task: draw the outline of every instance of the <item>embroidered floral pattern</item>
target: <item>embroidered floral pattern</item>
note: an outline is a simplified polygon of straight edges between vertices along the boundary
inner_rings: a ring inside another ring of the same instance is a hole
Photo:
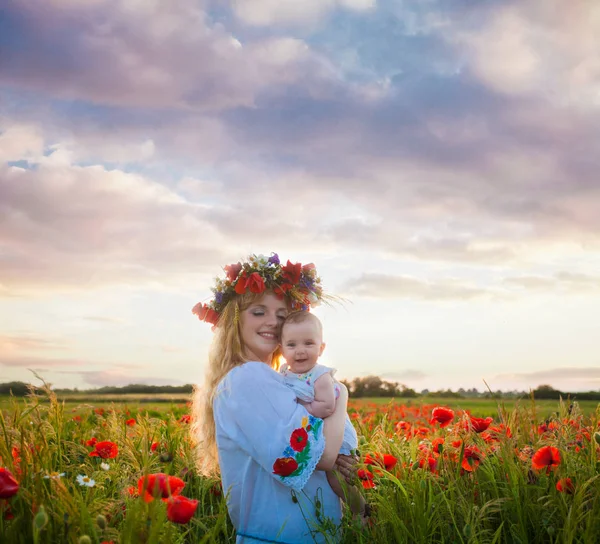
[[[283,457],[278,458],[273,465],[273,473],[279,476],[283,481],[285,478],[298,476],[303,473],[312,458],[311,451],[311,434],[314,441],[319,437],[318,433],[323,421],[311,415],[307,417],[303,417],[301,427],[296,429],[291,433],[290,440],[290,445],[286,447],[283,453]]]

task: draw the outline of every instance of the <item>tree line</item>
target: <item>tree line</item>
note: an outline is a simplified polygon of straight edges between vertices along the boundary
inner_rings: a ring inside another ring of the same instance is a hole
[[[384,380],[378,376],[372,375],[348,380],[341,380],[347,387],[351,398],[381,397],[398,398],[432,397],[441,398],[523,398],[533,394],[534,398],[555,400],[568,397],[579,400],[600,400],[600,391],[576,392],[566,392],[556,389],[550,385],[541,385],[532,391],[512,391],[504,392],[499,390],[494,392],[487,391],[481,392],[474,388],[466,390],[462,388],[455,391],[449,389],[433,391],[424,389],[419,392],[400,383]],[[190,384],[179,386],[171,386],[167,385],[159,386],[140,384],[132,384],[125,386],[108,386],[92,389],[81,390],[76,388],[72,389],[52,389],[57,395],[81,394],[107,395],[124,394],[192,394],[194,386]],[[0,383],[0,395],[12,395],[18,397],[24,396],[38,389],[33,385],[18,381]]]

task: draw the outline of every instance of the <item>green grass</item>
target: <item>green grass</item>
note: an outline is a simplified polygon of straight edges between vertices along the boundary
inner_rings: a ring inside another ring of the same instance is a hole
[[[408,406],[418,406],[437,405],[450,407],[454,410],[464,410],[472,412],[477,417],[497,416],[499,406],[511,411],[518,407],[535,408],[542,418],[548,417],[557,412],[559,402],[555,400],[532,400],[531,398],[515,399],[500,399],[466,398],[462,399],[450,398],[418,397],[411,399],[369,398],[351,399],[351,402],[355,402],[361,405],[371,403],[379,405],[387,405],[391,402]],[[600,401],[575,401],[585,415],[593,415],[600,406]]]
[[[447,428],[428,422],[435,399],[425,398],[390,404],[390,399],[363,399],[351,402],[363,454],[390,454],[397,460],[388,471],[367,464],[376,487],[364,491],[373,509],[372,524],[362,525],[345,512],[342,544],[403,542],[412,543],[510,544],[523,543],[600,543],[600,429],[596,403],[567,404],[550,401],[505,401],[502,406],[488,399],[437,399],[438,403],[453,408],[457,415]],[[84,534],[95,544],[108,540],[116,543],[230,543],[234,532],[226,514],[225,502],[217,481],[204,478],[196,473],[188,426],[180,417],[189,410],[185,403],[161,402],[143,403],[129,396],[120,403],[63,402],[42,398],[2,400],[0,415],[0,465],[16,474],[20,487],[18,494],[0,504],[0,542],[10,544],[77,543]],[[180,525],[167,520],[165,504],[158,500],[147,504],[127,491],[145,474],[158,472],[179,476],[185,481],[184,496],[199,500],[198,509],[189,523]],[[119,452],[105,471],[86,443],[92,436],[118,444]],[[558,449],[560,462],[547,470],[533,467],[532,454],[546,445]],[[460,409],[495,418],[489,433],[477,434],[467,426],[467,418],[459,414]],[[555,484],[562,478],[572,478],[573,493],[560,492]],[[77,484],[77,474],[92,477],[97,484],[90,489]],[[409,431],[397,427],[398,420],[406,421]],[[44,478],[54,473],[65,474],[60,478]],[[136,420],[132,427],[125,423],[130,417]],[[155,453],[150,447],[154,442],[160,445]]]

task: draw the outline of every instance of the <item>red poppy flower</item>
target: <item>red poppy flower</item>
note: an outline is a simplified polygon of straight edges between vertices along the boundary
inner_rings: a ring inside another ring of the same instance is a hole
[[[293,431],[290,440],[290,444],[293,450],[298,452],[302,452],[305,448],[308,442],[308,436],[307,431],[303,428],[298,428]]]
[[[180,496],[174,496],[169,499],[167,503],[167,516],[169,520],[175,523],[182,524],[188,523],[193,516],[198,506],[198,501],[187,498],[179,495]]]
[[[19,490],[19,485],[12,473],[8,469],[0,467],[0,499],[8,499],[14,496]]]
[[[532,456],[532,467],[537,470],[547,469],[547,473],[556,468],[561,462],[559,449],[551,446],[543,446]]]
[[[369,471],[365,469],[358,469],[357,474],[361,482],[364,489],[372,489],[375,487],[374,478],[373,474]]]
[[[245,294],[247,286],[248,280],[247,276],[245,271],[239,275],[235,287],[235,292],[238,294]]]
[[[150,450],[151,452],[155,452],[159,446],[159,443],[157,442],[152,442],[151,447],[150,445]]]
[[[219,314],[213,309],[207,305],[202,303],[198,303],[192,308],[192,313],[196,315],[200,321],[203,321],[214,325],[217,324],[219,318]]]
[[[475,446],[468,446],[464,448],[462,464],[461,465],[462,469],[468,472],[472,472],[479,465],[480,461],[483,457],[482,452]]]
[[[179,423],[188,424],[191,422],[191,415],[189,414],[185,414],[179,419]]]
[[[136,424],[136,420],[133,418],[131,418],[125,421],[126,425],[130,426],[134,426]]]
[[[440,423],[440,427],[447,427],[454,418],[454,411],[449,408],[445,407],[437,407],[432,410],[432,418],[429,423],[433,425],[436,422]]]
[[[571,478],[566,477],[568,478],[563,478],[559,480],[556,484],[556,489],[560,492],[566,493],[569,494],[573,494],[575,490],[575,487],[571,479]]]
[[[419,461],[419,468],[424,468],[424,467],[428,470],[433,473],[435,473],[437,469],[437,463],[438,463],[437,459],[433,456],[430,455],[425,458],[421,458]]]
[[[492,423],[493,419],[492,417],[482,418],[478,418],[470,415],[470,425],[471,429],[477,433],[481,433],[487,430],[491,423]]]
[[[223,268],[226,273],[228,281],[229,279],[232,283],[237,278],[239,274],[242,269],[242,265],[239,261],[238,263],[227,265]]]
[[[290,283],[281,283],[283,284],[274,286],[273,291],[277,297],[281,299],[285,294],[288,291],[293,287]]]
[[[20,449],[16,446],[13,446],[11,450],[11,454],[13,459],[14,464],[18,465],[21,461],[20,453]]]
[[[294,458],[290,457],[284,458],[278,458],[273,465],[273,473],[277,475],[285,477],[291,474],[298,468],[298,464]]]
[[[89,447],[94,447],[95,445],[98,441],[96,437],[93,437],[86,441],[86,445]]]
[[[247,287],[252,293],[261,294],[265,289],[265,284],[263,279],[258,272],[254,272],[248,277],[247,283]]]
[[[94,445],[95,449],[90,452],[88,456],[99,457],[103,459],[114,458],[118,455],[118,449],[117,445],[113,442],[109,441],[102,441],[98,442]]]
[[[301,263],[297,263],[293,264],[288,260],[286,266],[282,267],[283,277],[287,280],[293,285],[297,284],[299,282],[302,270],[302,266]]]
[[[445,440],[441,437],[437,437],[439,438],[435,438],[432,442],[432,451],[438,454],[442,453],[443,447]]]
[[[376,453],[371,456],[370,454],[366,454],[364,461],[365,465],[374,465],[383,466],[388,472],[397,464],[397,458],[390,454],[384,454]]]
[[[181,490],[185,487],[185,482],[179,478],[162,473],[156,473],[141,477],[138,481],[138,494],[143,497],[145,502],[151,502],[155,497],[165,499],[179,494]]]

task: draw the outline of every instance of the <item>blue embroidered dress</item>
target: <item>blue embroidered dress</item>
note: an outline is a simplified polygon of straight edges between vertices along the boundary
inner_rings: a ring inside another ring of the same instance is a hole
[[[280,372],[284,379],[284,383],[293,390],[297,398],[305,402],[311,402],[315,399],[314,392],[314,383],[324,374],[329,372],[333,378],[336,369],[319,364],[316,364],[312,369],[307,372],[302,374],[298,374],[291,371],[288,364],[284,363],[281,367]],[[343,442],[340,450],[340,454],[349,455],[358,448],[358,440],[356,431],[347,413],[346,416]],[[339,395],[339,390],[337,385],[335,385],[335,393],[336,399]]]
[[[294,393],[282,382],[284,377],[262,362],[248,362],[231,370],[218,385],[213,403],[220,468],[230,516],[237,533],[236,543],[275,542],[289,544],[336,542],[340,538],[341,503],[327,482],[325,471],[314,470],[325,448],[322,419],[313,417],[297,402]],[[324,524],[330,528],[326,536],[320,531]]]

